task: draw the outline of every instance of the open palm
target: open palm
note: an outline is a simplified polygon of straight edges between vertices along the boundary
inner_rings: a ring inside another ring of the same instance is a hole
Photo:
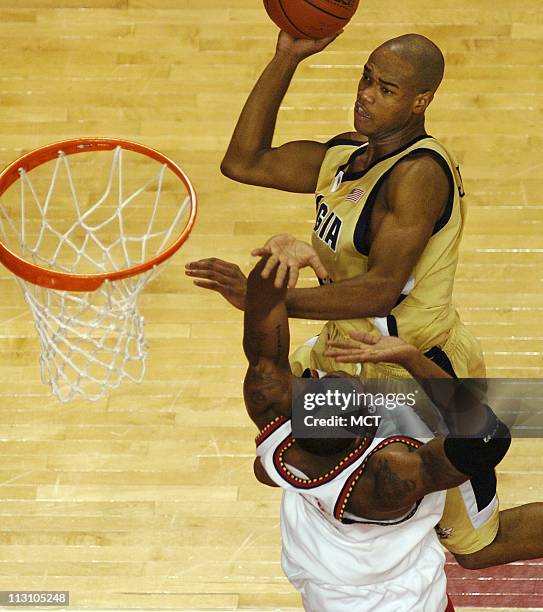
[[[374,363],[378,363],[383,362],[403,365],[418,352],[416,348],[397,337],[387,336],[383,336],[377,337],[365,332],[354,332],[350,334],[353,341],[329,341],[327,350],[324,355],[337,359],[335,361],[346,363],[357,363],[361,362]]]
[[[275,287],[281,287],[288,272],[288,285],[291,289],[296,285],[299,275],[299,270],[305,267],[311,267],[320,279],[328,278],[328,272],[320,260],[316,252],[311,245],[288,234],[280,234],[270,238],[263,247],[253,250],[251,255],[256,256],[270,255],[265,267],[262,272],[262,277],[267,279],[278,264],[275,282]]]

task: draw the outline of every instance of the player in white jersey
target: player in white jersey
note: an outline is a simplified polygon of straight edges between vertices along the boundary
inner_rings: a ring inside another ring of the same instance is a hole
[[[267,260],[265,255],[249,275],[244,323],[244,348],[249,364],[244,384],[244,396],[248,414],[260,430],[254,467],[256,477],[266,485],[282,487],[281,526],[283,545],[282,564],[287,577],[301,593],[307,612],[441,612],[454,610],[446,594],[446,581],[443,568],[444,555],[434,530],[443,510],[445,489],[459,485],[481,470],[498,463],[507,451],[510,441],[506,428],[488,408],[474,400],[468,408],[478,422],[476,438],[435,437],[414,414],[408,418],[412,436],[381,434],[381,425],[368,429],[357,438],[294,438],[291,434],[293,386],[288,356],[290,343],[286,303],[286,281],[277,289],[274,282],[288,270],[274,267],[266,279],[261,276]],[[397,338],[383,339],[389,360],[403,366],[424,385],[427,378],[451,378],[418,350]],[[344,379],[360,381],[347,375]]]

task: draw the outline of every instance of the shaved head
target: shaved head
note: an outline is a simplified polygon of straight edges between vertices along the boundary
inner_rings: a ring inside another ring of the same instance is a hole
[[[440,49],[430,39],[418,34],[406,34],[385,42],[375,51],[384,50],[394,53],[403,62],[407,64],[412,68],[413,74],[413,82],[418,92],[424,92],[428,91],[435,92],[442,80],[444,72],[444,58]]]

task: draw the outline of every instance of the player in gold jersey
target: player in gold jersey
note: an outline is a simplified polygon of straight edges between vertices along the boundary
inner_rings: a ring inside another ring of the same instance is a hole
[[[482,377],[485,373],[480,347],[460,323],[451,302],[452,288],[465,212],[461,180],[452,156],[425,131],[425,113],[443,76],[444,62],[441,52],[432,41],[418,35],[406,35],[383,44],[370,55],[358,87],[354,116],[355,132],[343,134],[327,143],[296,141],[274,148],[271,144],[279,105],[300,60],[323,48],[331,39],[320,41],[295,40],[281,32],[275,56],[255,86],[241,114],[221,167],[226,175],[241,182],[290,191],[316,193],[318,210],[312,245],[331,274],[332,283],[315,289],[292,290],[287,297],[290,317],[330,320],[310,354],[293,359],[296,374],[306,365],[329,370],[336,366],[322,357],[327,340],[346,336],[349,331],[358,330],[399,333],[406,340],[449,366],[449,372],[459,376]],[[366,373],[390,375],[389,367],[366,367]]]
[[[274,57],[264,71],[245,104],[221,167],[224,174],[240,182],[300,193],[317,193],[317,211],[312,250],[294,240],[280,240],[275,251],[277,257],[296,257],[296,251],[314,259],[322,277],[321,259],[333,282],[312,289],[290,289],[286,298],[289,316],[329,321],[314,346],[307,346],[293,358],[293,370],[298,373],[307,366],[330,371],[338,367],[324,355],[327,340],[342,341],[354,330],[402,336],[450,373],[462,377],[484,377],[484,364],[478,343],[460,321],[452,304],[452,289],[465,213],[460,175],[452,156],[426,132],[424,115],[443,76],[444,59],[436,45],[422,36],[410,34],[386,42],[370,54],[357,90],[354,117],[355,132],[340,135],[327,143],[297,141],[271,147],[279,105],[301,60],[325,48],[334,37],[318,41],[296,40],[281,32]],[[493,471],[483,482],[473,483],[470,491],[454,490],[441,526],[450,539],[443,541],[465,567],[480,567],[543,555],[543,547],[537,534],[543,522],[543,503],[500,512],[499,525]],[[236,306],[244,308],[244,275],[234,266],[216,259],[190,263],[187,274],[200,278],[197,285],[219,291]],[[366,365],[365,376],[403,376],[400,368]],[[452,523],[459,516],[465,524]]]

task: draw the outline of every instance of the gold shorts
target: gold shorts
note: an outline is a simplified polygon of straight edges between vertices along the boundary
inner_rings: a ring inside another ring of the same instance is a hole
[[[307,368],[328,372],[341,371],[367,379],[392,378],[406,379],[410,377],[409,373],[402,367],[392,364],[381,363],[375,364],[355,364],[339,363],[334,360],[323,355],[327,347],[327,340],[344,340],[343,336],[336,335],[337,328],[327,323],[323,329],[320,335],[312,338],[293,352],[290,357],[291,368],[294,375],[300,377]],[[482,350],[478,341],[464,324],[458,321],[441,346],[432,347],[426,353],[429,357],[446,371],[450,372],[447,367],[449,364],[458,378],[485,378],[486,372]]]
[[[497,534],[499,526],[499,503],[496,491],[496,482],[493,469],[489,472],[448,491],[443,515],[436,529],[438,535],[443,546],[452,553],[464,555],[477,552],[492,543]]]

